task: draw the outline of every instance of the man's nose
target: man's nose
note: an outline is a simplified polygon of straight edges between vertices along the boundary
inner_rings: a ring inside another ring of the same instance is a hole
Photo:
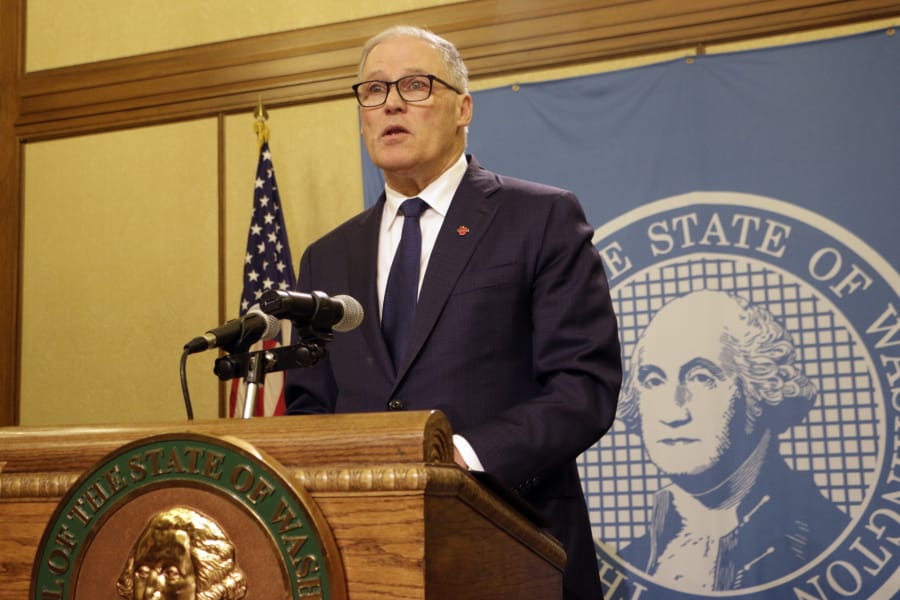
[[[405,108],[406,104],[399,92],[398,84],[394,83],[388,85],[387,95],[385,102],[385,108],[391,110],[399,108]]]

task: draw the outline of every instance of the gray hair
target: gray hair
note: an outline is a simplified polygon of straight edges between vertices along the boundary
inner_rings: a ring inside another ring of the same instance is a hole
[[[420,39],[430,44],[440,52],[442,60],[448,71],[448,81],[464,93],[468,92],[468,70],[456,46],[450,42],[427,29],[406,25],[395,25],[377,34],[369,39],[362,48],[358,71],[358,79],[362,79],[364,66],[369,54],[374,47],[386,40],[404,37]]]
[[[814,403],[817,389],[802,371],[797,362],[795,348],[789,332],[766,309],[752,304],[746,299],[731,293],[720,292],[733,300],[740,310],[740,328],[726,326],[721,337],[723,362],[728,371],[737,374],[739,385],[746,404],[746,425],[749,430],[764,414],[766,425],[777,435],[803,420]],[[632,432],[638,433],[640,429],[638,405],[639,397],[637,377],[641,365],[644,346],[642,337],[631,354],[631,364],[625,379],[619,404],[618,415]]]

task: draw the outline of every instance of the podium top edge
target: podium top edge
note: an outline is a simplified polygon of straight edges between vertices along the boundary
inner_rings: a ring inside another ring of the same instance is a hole
[[[51,464],[55,471],[79,470],[119,447],[143,438],[164,434],[186,433],[238,438],[267,453],[286,466],[381,460],[430,463],[453,462],[452,433],[447,417],[439,411],[404,411],[398,412],[289,416],[244,419],[223,419],[137,424],[0,427],[0,472],[25,472],[45,469]]]

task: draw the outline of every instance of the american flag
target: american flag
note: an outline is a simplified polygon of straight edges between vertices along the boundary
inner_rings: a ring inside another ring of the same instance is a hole
[[[240,305],[240,315],[244,315],[259,299],[264,292],[270,289],[293,290],[296,283],[290,249],[268,141],[263,141],[260,148],[253,200],[253,207],[248,235],[243,274],[243,287]],[[265,384],[258,391],[254,415],[267,416],[284,414],[285,408],[283,392],[284,372],[274,372],[266,375]],[[231,416],[242,416],[246,394],[246,385],[243,379],[234,379],[228,408]],[[285,319],[281,324],[281,332],[276,339],[258,343],[251,347],[251,351],[291,344],[291,322]]]

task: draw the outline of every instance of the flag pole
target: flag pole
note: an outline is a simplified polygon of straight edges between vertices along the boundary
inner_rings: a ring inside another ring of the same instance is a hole
[[[242,418],[248,419],[254,416],[259,386],[264,383],[265,371],[262,367],[264,360],[262,356],[265,350],[249,353],[251,367],[245,375],[242,414]],[[257,136],[258,151],[261,151],[263,144],[267,143],[269,138],[269,130],[267,124],[268,114],[259,95],[257,107],[254,111],[254,130]],[[233,387],[233,393],[240,391],[240,384],[236,381]],[[238,408],[235,404],[234,408],[236,414]]]
[[[245,315],[268,289],[294,290],[296,281],[275,172],[269,147],[270,132],[267,122],[269,115],[260,96],[252,111],[258,146],[258,157],[253,194],[252,210],[243,270],[240,314]],[[291,321],[284,321],[277,339],[262,340],[250,347],[255,352],[252,366],[249,354],[219,358],[214,372],[222,379],[233,378],[232,390],[229,399],[229,415],[234,416],[252,416],[258,413],[267,416],[284,413],[284,374],[277,372],[286,368],[273,365],[272,360],[278,361],[282,351],[289,352],[291,339]]]
[[[258,146],[262,146],[263,143],[268,142],[269,138],[269,130],[267,125],[268,113],[263,104],[260,96],[258,100],[258,104],[254,114],[255,120],[254,125],[254,129],[257,135]]]

